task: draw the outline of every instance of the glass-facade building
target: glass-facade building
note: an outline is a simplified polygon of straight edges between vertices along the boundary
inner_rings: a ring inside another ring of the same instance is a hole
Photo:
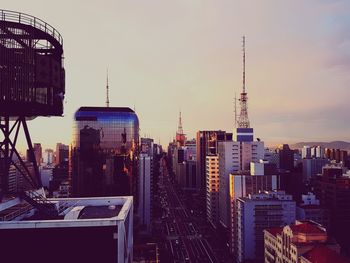
[[[72,186],[73,195],[77,197],[109,196],[126,195],[132,195],[137,196],[137,185],[139,137],[139,121],[137,116],[134,111],[129,108],[111,107],[82,107],[75,113],[73,131],[73,136],[70,151],[70,175]]]

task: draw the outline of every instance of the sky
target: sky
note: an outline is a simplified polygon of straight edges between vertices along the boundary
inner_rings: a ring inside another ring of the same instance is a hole
[[[138,0],[91,1],[87,0],[62,1],[36,0],[26,1],[0,0],[0,8],[23,12],[40,18],[55,27],[61,34],[64,40],[64,65],[66,73],[65,117],[37,118],[29,123],[33,142],[41,142],[45,148],[53,148],[57,142],[70,143],[74,112],[81,106],[105,106],[106,69],[109,71],[110,106],[126,106],[135,109],[140,121],[140,136],[150,136],[165,146],[174,136],[177,128],[179,113],[181,109],[184,132],[192,139],[198,130],[220,130],[232,131],[234,126],[234,93],[240,94],[242,86],[242,35],[246,35],[246,87],[248,94],[248,106],[250,122],[256,135],[269,145],[302,141],[315,141],[350,140],[349,101],[350,75],[350,0]]]

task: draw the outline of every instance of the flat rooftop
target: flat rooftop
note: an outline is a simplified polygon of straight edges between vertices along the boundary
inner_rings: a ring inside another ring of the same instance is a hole
[[[133,196],[121,196],[119,197],[104,197],[82,198],[48,198],[46,201],[54,212],[55,216],[49,216],[32,204],[22,199],[18,198],[3,201],[0,205],[0,229],[31,228],[69,227],[86,226],[110,226],[117,225],[119,221],[125,221],[133,205]]]

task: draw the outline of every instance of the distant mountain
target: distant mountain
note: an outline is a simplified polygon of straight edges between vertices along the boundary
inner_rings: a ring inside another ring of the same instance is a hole
[[[319,145],[326,148],[348,150],[349,152],[350,148],[350,142],[340,141],[334,141],[330,142],[301,142],[293,144],[290,145],[290,148],[293,149],[301,149],[302,147],[306,145],[311,146],[317,146]]]

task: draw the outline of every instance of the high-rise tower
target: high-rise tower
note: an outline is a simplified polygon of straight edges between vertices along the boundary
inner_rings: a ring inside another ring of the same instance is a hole
[[[233,181],[229,179],[234,175],[238,177],[246,176],[248,178],[247,185],[254,177],[250,176],[250,172],[251,162],[258,163],[260,159],[264,159],[264,142],[260,141],[261,140],[254,141],[254,132],[250,124],[248,116],[248,111],[245,75],[245,38],[243,35],[243,66],[242,87],[242,91],[239,98],[240,108],[239,114],[237,114],[235,98],[235,120],[233,141],[223,141],[218,143],[219,189],[219,219],[220,223],[227,231],[230,241],[230,247],[232,254],[235,250],[234,248],[236,236],[236,220],[235,203],[236,199],[243,191],[237,192],[235,187],[240,185],[237,180]],[[264,180],[257,189],[266,190],[259,187],[267,184]],[[261,177],[260,179],[269,180]]]
[[[250,126],[248,115],[248,110],[247,101],[248,99],[245,87],[245,36],[243,36],[243,73],[242,82],[243,86],[239,101],[240,101],[240,114],[238,118],[238,128],[249,128]]]

